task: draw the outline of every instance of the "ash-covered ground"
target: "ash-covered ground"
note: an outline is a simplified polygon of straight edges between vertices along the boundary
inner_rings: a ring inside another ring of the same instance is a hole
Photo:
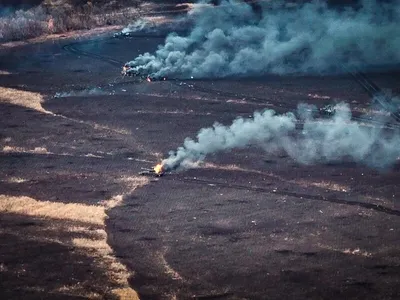
[[[151,167],[183,143],[185,137],[195,137],[200,128],[211,126],[216,121],[228,126],[237,116],[250,117],[255,110],[273,109],[280,113],[293,112],[301,101],[321,107],[336,101],[348,102],[355,117],[367,112],[378,113],[371,105],[371,97],[351,75],[321,76],[269,76],[242,78],[142,82],[133,77],[120,77],[121,64],[146,51],[155,51],[164,38],[153,34],[114,39],[110,33],[99,40],[61,40],[1,50],[1,119],[0,194],[10,197],[29,197],[38,201],[95,205],[119,195],[121,199],[117,205],[107,207],[106,232],[113,254],[130,271],[129,284],[139,293],[140,299],[397,299],[400,292],[400,242],[398,238],[400,211],[398,199],[400,191],[398,162],[386,170],[377,170],[349,161],[308,165],[300,164],[282,152],[267,154],[256,146],[210,155],[200,167],[145,180],[134,190],[141,168]],[[57,237],[49,241],[43,228],[43,219],[3,209],[0,217],[2,228],[0,257],[2,277],[1,290],[9,299],[64,296],[62,286],[73,286],[80,282],[99,281],[96,286],[87,285],[90,291],[102,295],[111,285],[100,274],[107,272],[85,256],[77,256],[77,246],[57,250]],[[398,92],[399,71],[368,73],[368,78],[381,88]],[[35,255],[28,255],[32,239],[27,233],[44,238],[35,240]],[[400,125],[393,122],[385,132],[397,131]],[[28,97],[33,93],[44,98],[35,102]],[[373,122],[367,126],[382,126]]]

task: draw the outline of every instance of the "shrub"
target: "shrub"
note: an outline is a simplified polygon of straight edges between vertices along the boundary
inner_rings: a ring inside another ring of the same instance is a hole
[[[73,5],[66,3],[59,5],[48,5],[44,4],[25,10],[10,11],[6,14],[0,15],[0,42],[21,40],[40,36],[45,34],[54,33],[60,33],[72,30],[88,29],[100,26],[111,25],[124,25],[139,17],[138,7],[140,2],[136,1],[126,1],[131,6],[121,7],[121,3],[117,4],[117,1],[106,1],[104,5],[94,6],[92,2],[82,1],[75,1],[85,3],[78,5]]]
[[[35,8],[27,10],[28,11],[19,10],[11,14],[4,17],[0,18],[0,39],[3,41],[18,40],[35,37],[43,34],[47,33],[47,17],[42,7],[39,6]]]

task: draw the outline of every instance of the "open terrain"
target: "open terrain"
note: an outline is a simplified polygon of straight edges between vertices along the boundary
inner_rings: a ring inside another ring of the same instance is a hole
[[[399,239],[400,209],[398,200],[400,193],[399,165],[382,173],[350,162],[315,166],[299,165],[283,154],[267,155],[256,147],[212,155],[200,168],[153,178],[138,176],[138,172],[159,162],[168,152],[181,145],[185,137],[194,137],[200,128],[212,125],[216,121],[227,125],[238,116],[250,116],[256,110],[271,108],[283,113],[294,110],[299,102],[313,103],[320,107],[336,99],[348,102],[356,116],[370,109],[370,97],[350,75],[319,77],[264,76],[259,78],[141,82],[134,78],[122,78],[119,74],[123,63],[146,51],[154,51],[163,40],[163,36],[145,34],[123,39],[112,38],[112,33],[103,32],[97,37],[68,38],[4,46],[0,50],[0,293],[3,299],[96,299],[119,297],[135,300],[136,291],[141,299],[397,299],[400,292],[400,243]],[[367,74],[376,85],[398,92],[399,72]]]

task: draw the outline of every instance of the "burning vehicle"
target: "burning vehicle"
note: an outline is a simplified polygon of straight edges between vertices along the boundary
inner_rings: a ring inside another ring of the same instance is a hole
[[[165,81],[166,79],[166,77],[161,77],[143,74],[136,70],[128,64],[125,64],[122,69],[121,73],[123,76],[138,77],[142,80],[145,80],[149,82],[158,81]]]
[[[329,117],[334,115],[336,111],[336,107],[335,109],[336,104],[329,104],[324,106],[319,109],[319,112],[321,116],[327,116]]]
[[[160,177],[164,175],[166,171],[166,169],[161,163],[159,164],[158,164],[152,168],[145,168],[144,171],[139,172],[139,175],[147,176],[151,176]]]
[[[114,33],[113,37],[116,38],[122,38],[129,37],[133,34],[130,32],[116,32],[118,33]]]
[[[124,76],[137,76],[139,75],[137,71],[135,71],[132,67],[127,64],[125,64],[122,68],[121,74]]]

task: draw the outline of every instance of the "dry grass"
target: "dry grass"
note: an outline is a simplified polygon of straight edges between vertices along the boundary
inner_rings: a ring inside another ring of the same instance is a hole
[[[51,154],[46,148],[42,147],[36,147],[33,149],[27,149],[22,147],[8,146],[4,146],[2,150],[2,152],[9,153],[25,153],[44,154]]]
[[[113,255],[113,251],[107,243],[107,234],[105,230],[105,221],[107,217],[107,210],[120,204],[123,200],[123,195],[118,195],[110,199],[104,201],[99,205],[91,205],[75,203],[63,203],[39,200],[24,196],[16,197],[4,195],[0,195],[0,214],[7,215],[26,216],[42,219],[42,230],[49,232],[44,236],[39,237],[35,231],[31,233],[28,231],[18,234],[29,240],[46,241],[73,247],[85,255],[94,259],[101,268],[107,270],[105,275],[109,278],[110,286],[118,286],[118,288],[112,290],[110,294],[119,299],[138,299],[137,293],[129,287],[128,280],[130,274],[124,265],[121,264]],[[64,286],[52,292],[84,296],[90,299],[103,299],[102,296],[89,290],[81,285],[75,286]],[[149,181],[142,178],[128,177],[120,181],[127,186],[129,193],[139,186],[146,184]],[[16,235],[15,231],[7,232],[4,228],[1,232]],[[13,181],[20,182],[18,178]],[[91,279],[96,281],[96,277]]]
[[[115,132],[115,133],[125,135],[130,135],[131,133],[129,130],[117,128],[111,128],[111,127],[99,124],[89,121],[84,121],[63,116],[44,109],[41,105],[44,101],[42,94],[31,92],[9,88],[0,87],[0,104],[3,103],[15,105],[23,107],[47,114],[59,117],[73,122],[87,125],[93,128],[93,129],[102,131],[103,130]],[[32,150],[16,147],[7,146],[2,150],[5,152],[19,152],[36,153],[40,153],[44,154],[47,153],[47,149],[36,148]]]
[[[331,181],[323,181],[315,182],[300,180],[296,180],[295,183],[301,186],[306,187],[312,186],[327,190],[341,192],[349,192],[350,190],[350,186],[336,183]]]
[[[139,7],[140,1],[105,1],[103,4],[98,1],[94,4],[90,1],[52,1],[48,0],[37,6],[27,10],[18,10],[0,18],[0,42],[23,40],[49,34],[67,32],[72,30],[89,29],[101,26],[118,25],[123,25],[128,23],[139,16]]]
[[[39,112],[51,114],[52,113],[42,108],[42,104],[44,100],[42,96],[38,93],[31,92],[14,89],[10,88],[0,87],[0,103],[7,103],[20,106],[38,111]]]
[[[319,244],[318,246],[323,249],[326,249],[331,251],[338,252],[343,254],[350,255],[366,257],[372,257],[373,255],[373,253],[362,250],[360,248],[350,249],[351,248],[341,249],[335,248],[327,245]]]
[[[121,287],[111,292],[115,296],[120,299],[138,299],[136,292],[129,288],[128,279],[130,275],[126,267],[119,262],[113,255],[113,251],[107,243],[107,235],[105,231],[106,207],[99,205],[90,205],[71,203],[66,204],[48,201],[41,201],[27,197],[12,197],[4,195],[0,195],[0,213],[10,215],[14,214],[19,215],[30,216],[42,219],[42,230],[48,231],[47,236],[41,237],[36,236],[35,231],[31,237],[29,232],[23,233],[25,239],[38,240],[45,240],[58,243],[67,246],[72,246],[82,253],[94,259],[101,268],[107,270],[105,275],[110,279],[110,286],[119,286]],[[91,299],[102,299],[102,296],[83,288],[81,284],[76,286],[64,286],[56,291],[71,295],[83,295]],[[76,225],[86,223],[88,226]],[[129,298],[124,297],[129,294]],[[96,280],[96,277],[90,280]]]
[[[29,197],[13,197],[2,195],[0,195],[0,213],[12,213],[45,218],[72,221],[78,221],[96,225],[103,225],[106,216],[104,207],[73,203],[66,204],[48,201],[39,201]]]
[[[156,263],[163,268],[165,274],[170,277],[174,280],[184,280],[181,275],[170,266],[165,258],[165,256],[169,249],[165,248],[161,251],[159,251],[155,253],[155,255],[154,260],[158,262]]]
[[[134,176],[123,176],[119,181],[124,184],[124,185],[130,189],[130,193],[133,192],[136,188],[141,187],[149,183],[149,178],[141,176],[138,177]]]
[[[4,180],[5,182],[10,183],[23,183],[27,181],[26,179],[19,177],[11,177],[7,180]]]

